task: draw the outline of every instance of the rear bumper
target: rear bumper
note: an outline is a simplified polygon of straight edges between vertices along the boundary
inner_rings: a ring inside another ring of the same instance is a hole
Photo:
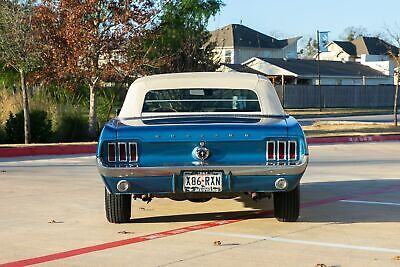
[[[114,193],[119,193],[116,188],[117,183],[121,180],[126,180],[131,185],[129,191],[123,193],[134,194],[160,194],[183,193],[182,175],[182,171],[211,171],[219,170],[224,172],[223,182],[223,193],[230,192],[269,192],[282,191],[275,188],[275,183],[276,179],[283,177],[289,182],[286,191],[292,190],[299,183],[308,163],[308,157],[306,154],[298,161],[290,165],[267,165],[245,166],[184,166],[162,167],[108,167],[103,164],[99,158],[97,162],[98,169],[109,192]]]
[[[171,166],[143,167],[109,167],[105,166],[100,158],[97,158],[97,167],[99,172],[102,176],[111,177],[145,177],[152,176],[156,177],[163,176],[176,176],[180,175],[182,171],[204,171],[221,170],[226,174],[234,176],[239,176],[282,175],[295,175],[302,174],[306,169],[308,162],[308,155],[304,155],[300,160],[286,165],[234,165],[236,166],[215,165],[211,166],[207,165]]]

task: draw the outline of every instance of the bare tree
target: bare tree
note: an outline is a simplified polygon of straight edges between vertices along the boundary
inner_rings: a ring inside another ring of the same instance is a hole
[[[398,111],[398,98],[400,78],[400,49],[399,51],[400,43],[400,29],[398,25],[397,25],[392,29],[387,28],[387,32],[391,41],[398,47],[394,47],[389,45],[388,48],[388,55],[392,58],[394,63],[396,67],[394,71],[395,83],[394,103],[393,107],[394,125],[396,128],[398,125],[398,121],[397,117]]]
[[[340,36],[341,39],[349,41],[352,41],[360,37],[364,36],[369,35],[366,28],[361,26],[358,27],[354,26],[348,26],[350,27],[346,27],[343,32]]]
[[[13,68],[19,73],[23,99],[24,127],[24,142],[29,144],[30,136],[29,100],[26,83],[28,74],[38,67],[40,61],[38,56],[39,54],[36,46],[35,37],[31,22],[32,18],[32,7],[28,0],[27,2],[22,1],[13,0],[9,1],[0,1],[0,60],[5,63],[5,66]]]
[[[298,53],[300,58],[309,59],[314,57],[317,53],[318,52],[317,41],[315,38],[309,37],[306,41],[305,45],[303,42],[303,48],[300,49],[299,53]]]

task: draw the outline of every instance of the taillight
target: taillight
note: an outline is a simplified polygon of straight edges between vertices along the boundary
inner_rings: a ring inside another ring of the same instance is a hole
[[[289,160],[295,160],[297,156],[297,142],[295,141],[289,141],[288,144],[289,145],[288,152],[289,156]]]
[[[267,141],[267,159],[270,160],[275,160],[276,158],[275,146],[275,142],[273,141]]]
[[[122,162],[126,162],[127,160],[127,154],[126,143],[120,142],[119,144],[118,142],[119,150],[119,161]]]
[[[129,143],[129,148],[130,160],[128,161],[132,162],[136,162],[138,161],[137,144],[138,143]]]
[[[119,162],[123,163],[132,162],[137,162],[138,160],[138,147],[136,142],[113,142],[107,144],[107,158],[108,162]]]
[[[275,141],[269,140],[266,145],[267,159],[269,161],[279,161],[296,160],[297,158],[297,141],[291,140],[292,141],[287,141],[279,140]]]
[[[277,142],[278,144],[278,160],[285,160],[286,158],[286,142],[284,141],[279,141]]]
[[[108,161],[111,162],[116,162],[116,144],[114,143],[108,143],[108,151],[107,149],[108,157]]]

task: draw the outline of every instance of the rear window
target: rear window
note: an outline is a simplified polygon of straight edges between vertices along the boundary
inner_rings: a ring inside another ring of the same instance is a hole
[[[260,107],[258,97],[254,91],[246,89],[217,89],[207,88],[205,89],[184,89],[150,90],[145,96],[142,112],[260,112]]]

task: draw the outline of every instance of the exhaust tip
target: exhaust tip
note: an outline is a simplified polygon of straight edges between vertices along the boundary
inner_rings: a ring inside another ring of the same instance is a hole
[[[117,187],[116,185],[118,191],[122,192],[126,192],[129,188],[130,186],[128,181],[126,180],[121,180],[117,183]]]
[[[280,190],[286,189],[288,187],[288,183],[286,179],[284,178],[278,178],[275,182],[275,187]]]

